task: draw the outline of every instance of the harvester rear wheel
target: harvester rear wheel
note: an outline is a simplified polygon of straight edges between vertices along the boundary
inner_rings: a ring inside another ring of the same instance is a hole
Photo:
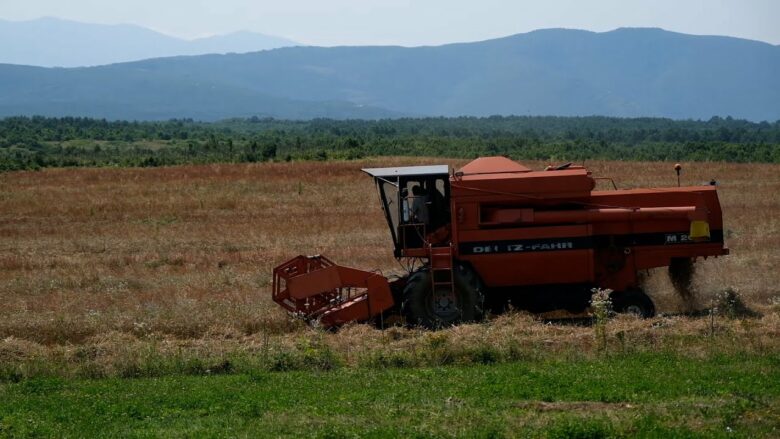
[[[611,297],[614,311],[618,313],[633,314],[642,318],[652,318],[655,314],[655,307],[650,297],[639,289],[634,289],[625,291],[613,293]]]
[[[449,291],[440,291],[434,294],[430,271],[427,267],[421,269],[410,276],[403,293],[402,313],[406,319],[407,324],[434,329],[454,325],[460,323],[478,321],[483,318],[483,311],[484,299],[482,283],[474,271],[466,265],[457,263],[453,271],[454,285],[454,298]]]

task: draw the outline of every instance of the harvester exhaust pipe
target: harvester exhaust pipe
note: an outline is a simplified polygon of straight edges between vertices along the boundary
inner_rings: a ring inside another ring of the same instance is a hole
[[[680,181],[680,177],[682,168],[681,164],[678,163],[674,165],[674,167],[677,177],[677,184],[679,188],[681,184]]]

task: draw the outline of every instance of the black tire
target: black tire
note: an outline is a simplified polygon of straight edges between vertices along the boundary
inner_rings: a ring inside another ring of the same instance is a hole
[[[641,290],[637,289],[623,292],[614,292],[611,297],[613,304],[613,309],[616,313],[633,314],[642,318],[651,318],[655,316],[655,307],[650,297]]]
[[[435,329],[455,325],[461,323],[479,321],[483,318],[484,314],[483,308],[484,302],[483,286],[479,278],[471,268],[464,264],[456,263],[453,273],[455,290],[455,302],[448,301],[445,305],[435,306],[432,288],[431,273],[426,266],[411,275],[404,290],[402,308],[402,313],[409,325]]]

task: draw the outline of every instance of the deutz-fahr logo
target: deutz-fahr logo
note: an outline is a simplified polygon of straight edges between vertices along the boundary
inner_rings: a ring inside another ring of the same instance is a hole
[[[521,252],[544,251],[574,249],[574,244],[570,241],[562,241],[558,242],[539,243],[527,244],[520,243],[510,244],[480,245],[472,247],[472,253],[477,254],[515,252]]]

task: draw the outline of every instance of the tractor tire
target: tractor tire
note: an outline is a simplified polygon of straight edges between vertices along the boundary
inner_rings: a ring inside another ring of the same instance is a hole
[[[655,308],[654,304],[649,296],[639,289],[635,289],[622,292],[617,292],[612,294],[613,309],[616,313],[631,314],[641,318],[651,318],[655,316]]]
[[[483,285],[476,273],[467,265],[456,262],[453,272],[455,300],[443,299],[435,305],[430,271],[426,266],[411,275],[403,291],[402,313],[408,325],[424,327],[430,329],[437,329],[462,323],[480,321],[484,315],[483,307],[484,303]]]

